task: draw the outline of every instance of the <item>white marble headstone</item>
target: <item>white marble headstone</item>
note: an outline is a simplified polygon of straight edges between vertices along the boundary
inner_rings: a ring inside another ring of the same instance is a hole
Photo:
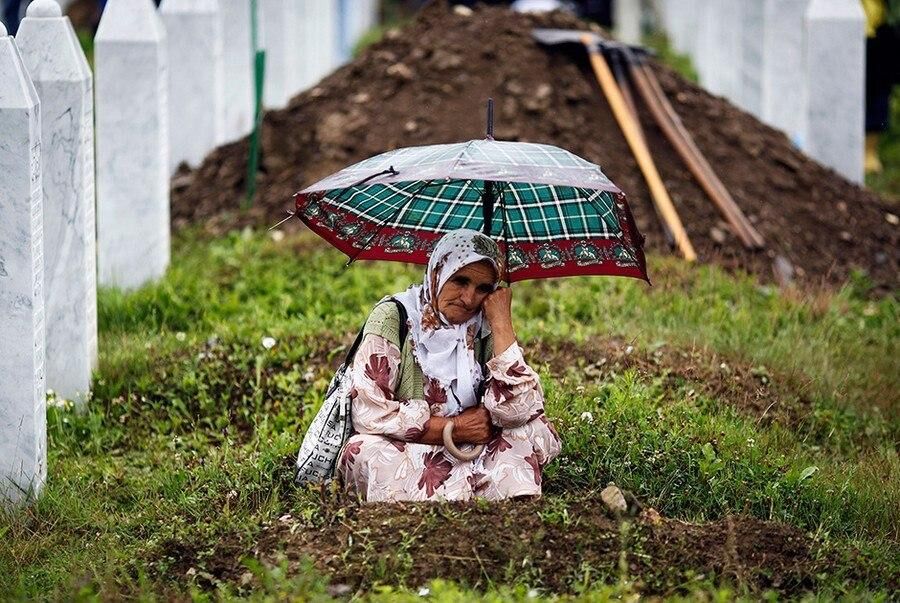
[[[641,44],[642,0],[617,0],[613,4],[614,15],[613,16],[613,23],[617,39],[628,44]],[[361,31],[357,31],[357,37],[363,33],[369,24],[364,22]],[[366,11],[362,11],[361,14],[365,15]]]
[[[182,161],[193,167],[199,166],[208,153],[224,141],[224,89],[223,24],[218,0],[162,0],[159,11],[165,28],[168,48],[169,74],[170,164],[173,174]]]
[[[298,92],[308,89],[318,81],[317,72],[318,68],[315,61],[316,46],[319,42],[320,31],[318,32],[319,25],[314,4],[319,0],[297,0],[297,7],[294,17],[297,21],[295,27],[299,34],[295,43],[295,50],[297,58],[295,65],[295,77],[294,88]]]
[[[354,3],[350,11],[351,31],[349,41],[351,52],[363,35],[378,23],[378,16],[379,8],[377,0],[360,0],[358,4]],[[633,4],[639,4],[642,0],[628,0]],[[338,56],[339,61],[343,59],[343,57]]]
[[[42,157],[46,339],[46,379],[48,389],[54,390],[59,397],[81,403],[86,401],[90,387],[97,335],[96,310],[94,179],[93,166],[93,99],[92,74],[73,28],[54,0],[35,0],[28,8],[15,40],[41,101],[42,125]]]
[[[228,142],[239,139],[251,131],[253,124],[254,100],[253,66],[254,54],[251,37],[251,0],[219,0],[223,24],[224,82],[224,141]]]
[[[763,0],[748,2],[744,2],[741,9],[742,31],[742,61],[741,80],[742,94],[739,100],[740,106],[757,117],[762,118],[763,95],[762,90],[763,56],[763,47],[765,32]]]
[[[811,0],[805,16],[806,131],[803,149],[812,157],[835,170],[849,180],[858,183],[863,182],[865,86],[865,16],[858,0]]]
[[[764,0],[763,5],[763,16],[765,37],[763,45],[762,98],[762,120],[783,131],[796,143],[801,143],[803,128],[803,101],[805,97],[803,71],[803,20],[809,0]]]
[[[741,105],[739,100],[742,93],[742,85],[741,81],[743,66],[743,24],[741,7],[744,0],[721,0],[720,15],[721,21],[717,30],[718,36],[717,46],[721,55],[721,59],[718,64],[719,69],[718,80],[721,93],[735,104]]]
[[[696,12],[698,0],[680,0],[677,4],[675,11],[675,26],[672,33],[672,41],[676,50],[693,58],[695,57],[697,22],[698,16]]]
[[[337,64],[338,42],[339,35],[338,8],[336,0],[312,0],[314,7],[313,13],[316,30],[316,40],[311,57],[314,65],[313,78],[313,84],[315,84],[334,70]],[[361,10],[360,6],[355,10]]]
[[[298,43],[299,35],[295,28],[298,21],[298,14],[300,9],[299,0],[259,0],[258,6],[263,34],[263,43],[266,53],[266,69],[264,89],[264,105],[268,108],[281,108],[287,105],[297,88],[299,68]]]
[[[721,93],[720,81],[720,73],[721,50],[717,34],[721,27],[721,5],[720,0],[698,0],[696,20],[696,41],[694,65],[702,85],[708,90],[714,93]]]
[[[46,480],[46,408],[44,366],[44,333],[41,150],[41,119],[39,98],[19,54],[15,42],[0,22],[0,340],[2,347],[0,354],[0,505],[16,505],[28,502],[38,496]]]
[[[170,233],[168,135],[168,81],[165,31],[152,0],[109,0],[95,39],[95,85],[96,89],[98,278],[101,285],[133,289],[164,275],[170,259]]]

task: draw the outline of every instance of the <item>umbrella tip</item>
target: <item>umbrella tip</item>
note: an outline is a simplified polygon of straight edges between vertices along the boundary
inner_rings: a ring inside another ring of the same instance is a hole
[[[488,98],[487,103],[487,132],[486,132],[488,140],[493,140],[493,113],[494,103],[492,98]]]

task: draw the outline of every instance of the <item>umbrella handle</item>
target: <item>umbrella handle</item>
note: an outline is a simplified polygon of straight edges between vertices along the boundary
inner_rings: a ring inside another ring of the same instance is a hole
[[[454,421],[448,420],[443,429],[442,433],[444,445],[450,454],[462,461],[470,461],[475,459],[481,454],[484,449],[484,445],[478,445],[470,451],[466,452],[461,451],[455,444],[452,438],[452,434],[454,427]]]

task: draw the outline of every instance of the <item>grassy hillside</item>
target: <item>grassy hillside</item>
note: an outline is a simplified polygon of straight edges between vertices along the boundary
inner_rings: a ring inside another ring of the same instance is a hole
[[[245,231],[215,241],[187,233],[176,240],[171,271],[162,282],[128,295],[109,290],[100,292],[101,364],[89,410],[81,415],[57,400],[49,411],[49,483],[34,509],[0,518],[0,600],[35,597],[160,599],[248,595],[261,599],[297,595],[320,601],[357,592],[374,601],[428,592],[438,600],[471,600],[473,586],[490,600],[523,599],[563,592],[599,600],[636,593],[757,597],[762,593],[878,596],[897,586],[900,527],[900,482],[896,300],[867,301],[862,280],[834,295],[801,296],[668,258],[650,257],[653,286],[623,279],[579,278],[515,284],[514,315],[527,358],[541,371],[551,417],[564,437],[564,455],[546,470],[544,500],[512,507],[485,505],[360,509],[334,492],[295,489],[291,465],[305,427],[321,401],[335,363],[376,300],[421,278],[419,267],[364,263],[343,271],[343,258],[308,233],[286,236]],[[592,515],[597,492],[612,479],[667,518],[661,527],[609,523]],[[724,525],[744,568],[671,559],[677,541],[659,539],[674,530],[685,543],[695,528],[674,520],[697,523],[698,539]],[[739,553],[755,539],[756,530],[774,530],[771,552],[789,551],[795,535],[810,547],[803,564],[789,567]],[[433,532],[459,525],[458,538],[470,538],[476,561],[434,551]],[[525,524],[535,526],[516,547],[488,555],[491,544]],[[499,533],[466,533],[466,527],[503,518]],[[610,533],[615,535],[608,559],[595,549]],[[462,583],[428,582],[441,574]],[[445,561],[422,565],[436,553]],[[550,566],[554,554],[567,560]]]

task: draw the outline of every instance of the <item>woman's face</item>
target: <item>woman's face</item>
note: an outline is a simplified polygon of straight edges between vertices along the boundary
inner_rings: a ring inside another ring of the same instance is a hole
[[[461,324],[472,318],[480,309],[485,298],[494,291],[497,275],[492,265],[486,261],[481,261],[464,266],[455,272],[446,282],[438,295],[437,304],[437,309],[450,323]]]

